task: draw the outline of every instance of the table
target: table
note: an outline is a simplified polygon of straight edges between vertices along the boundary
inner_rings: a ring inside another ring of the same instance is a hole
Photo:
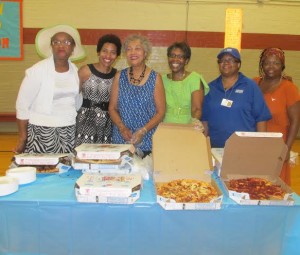
[[[296,205],[292,207],[274,206],[244,206],[238,205],[225,196],[221,210],[211,211],[166,211],[157,204],[152,181],[145,181],[140,199],[133,205],[86,204],[77,202],[74,193],[74,185],[77,178],[81,175],[81,171],[71,171],[58,175],[39,175],[36,182],[21,186],[18,192],[0,198],[0,255],[11,255],[63,255],[68,254],[81,255],[85,254],[92,255],[160,254],[219,255],[267,255],[300,255],[300,198],[295,194]]]

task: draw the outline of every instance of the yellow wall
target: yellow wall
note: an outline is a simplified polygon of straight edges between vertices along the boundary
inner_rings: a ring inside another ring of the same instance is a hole
[[[23,0],[23,24],[25,28],[39,28],[55,24],[65,23],[73,25],[78,28],[108,29],[167,30],[224,32],[225,9],[229,7],[243,9],[243,33],[287,34],[300,35],[300,3],[282,3],[282,2],[266,0],[264,4],[260,4],[255,1],[210,1],[154,0],[149,1],[137,0],[128,1],[124,0],[66,0],[62,1],[54,0]],[[15,112],[14,106],[18,89],[24,75],[25,70],[40,59],[36,54],[34,45],[24,45],[24,61],[0,61],[0,112]],[[220,49],[212,48],[192,48],[192,58],[188,69],[197,71],[203,74],[207,81],[210,81],[218,75],[216,60],[216,55]],[[260,50],[250,49],[242,50],[242,70],[247,76],[252,77],[257,75],[257,67]],[[166,61],[166,47],[154,47],[152,55],[147,64],[163,74],[169,70]],[[296,83],[300,86],[299,60],[300,56],[300,51],[286,51],[287,73],[291,75]],[[95,61],[97,61],[95,50],[95,46],[85,46],[88,56],[83,62],[76,63],[78,66]],[[127,66],[125,60],[121,57],[115,67],[120,68]]]
[[[264,3],[259,3],[255,0],[242,0],[220,1],[208,0],[206,1],[196,0],[189,1],[179,0],[92,0],[76,1],[72,0],[57,1],[59,0],[24,0],[24,27],[43,27],[57,23],[69,23],[79,28],[97,28],[120,29],[141,29],[150,30],[154,29],[163,30],[186,30],[186,18],[187,8],[189,8],[188,21],[188,30],[193,31],[224,31],[225,8],[242,8],[244,13],[244,21],[243,32],[250,33],[293,34],[300,34],[297,24],[300,24],[300,5],[295,0],[293,5],[293,3],[265,0]]]

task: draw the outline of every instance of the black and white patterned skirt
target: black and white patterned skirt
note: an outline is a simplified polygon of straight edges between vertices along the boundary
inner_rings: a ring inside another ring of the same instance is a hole
[[[27,153],[68,153],[73,151],[75,142],[75,125],[63,127],[49,127],[39,126],[31,124],[28,124],[27,133],[27,141],[25,151]]]

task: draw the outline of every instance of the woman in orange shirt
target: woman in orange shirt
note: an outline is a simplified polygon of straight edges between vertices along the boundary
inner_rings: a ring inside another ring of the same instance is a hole
[[[278,48],[268,48],[263,50],[260,56],[259,69],[260,76],[254,79],[257,83],[262,91],[267,104],[272,114],[272,119],[267,122],[267,132],[280,132],[283,134],[283,138],[288,148],[288,152],[287,157],[282,169],[280,177],[288,184],[291,185],[290,168],[288,162],[291,148],[299,130],[300,120],[300,97],[297,86],[292,81],[291,77],[286,76],[283,72],[285,68],[285,59],[284,52]]]

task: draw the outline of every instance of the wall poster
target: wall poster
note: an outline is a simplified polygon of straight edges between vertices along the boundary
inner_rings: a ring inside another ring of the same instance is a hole
[[[22,0],[0,0],[0,60],[23,60],[23,35],[22,12]]]

